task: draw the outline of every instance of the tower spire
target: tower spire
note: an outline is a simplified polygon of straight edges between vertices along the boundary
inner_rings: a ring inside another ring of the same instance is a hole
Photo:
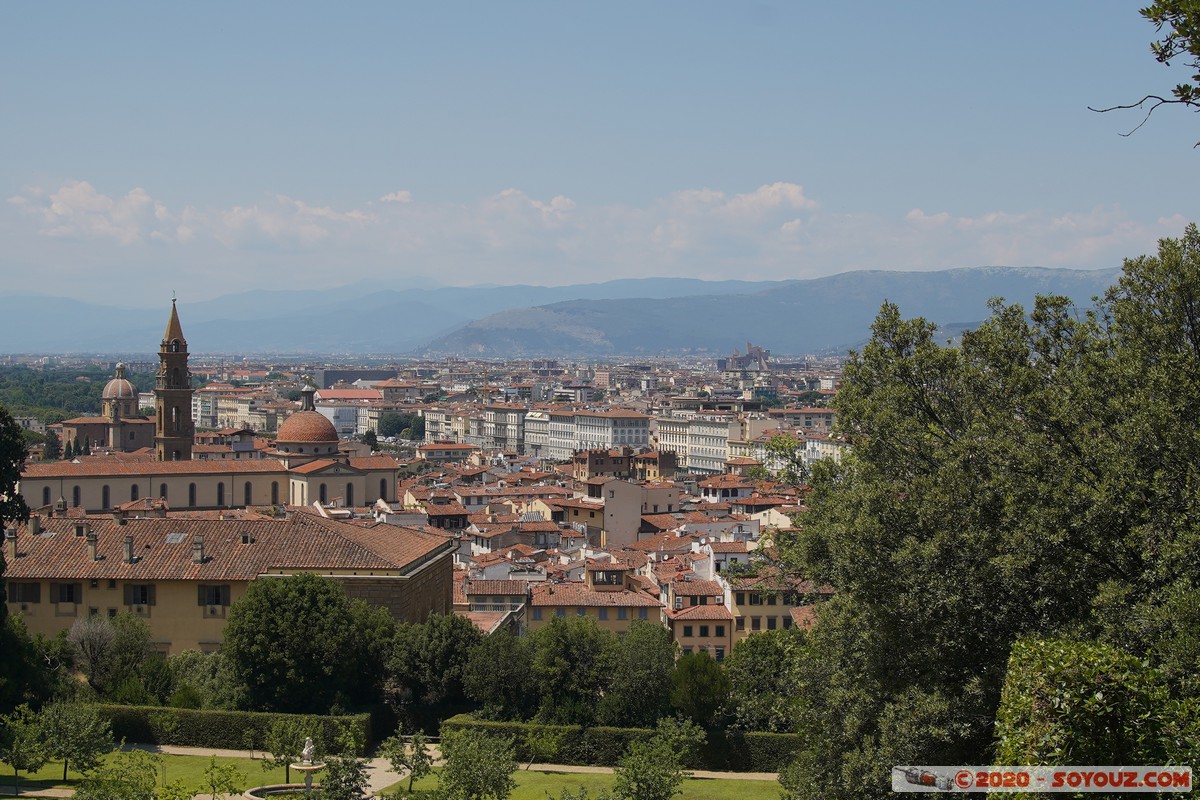
[[[168,343],[175,339],[181,342],[187,342],[184,338],[176,307],[176,301],[173,296],[171,313],[169,319],[164,336],[163,341]]]

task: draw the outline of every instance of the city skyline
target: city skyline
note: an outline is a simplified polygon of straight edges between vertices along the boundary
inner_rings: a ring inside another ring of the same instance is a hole
[[[881,3],[831,8],[794,4],[611,4],[589,7],[462,4],[453,6],[260,4],[223,10],[117,5],[9,6],[0,11],[1,93],[14,124],[1,129],[0,266],[10,292],[50,294],[98,302],[156,305],[170,288],[200,300],[247,289],[314,288],[370,281],[382,287],[491,284],[557,285],[646,276],[765,280],[818,277],[858,269],[932,270],[984,265],[1110,268],[1180,233],[1193,214],[1194,117],[1164,108],[1131,137],[1120,138],[1143,118],[1138,111],[1097,114],[1087,110],[1169,91],[1182,72],[1157,65],[1147,50],[1155,30],[1124,3],[1021,3],[988,8],[935,2],[914,8]],[[151,269],[171,279],[168,287],[145,278]]]

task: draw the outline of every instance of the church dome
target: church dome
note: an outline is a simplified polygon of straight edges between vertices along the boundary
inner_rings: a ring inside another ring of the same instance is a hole
[[[284,443],[337,443],[339,438],[336,429],[331,421],[319,412],[306,410],[297,412],[286,419],[279,427],[277,434],[277,442]]]
[[[101,395],[101,400],[110,400],[133,399],[137,398],[137,391],[133,384],[125,378],[125,365],[119,362],[116,368],[115,377],[106,384]]]

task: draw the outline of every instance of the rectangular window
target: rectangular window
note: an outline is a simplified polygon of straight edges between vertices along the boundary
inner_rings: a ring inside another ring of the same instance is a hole
[[[693,648],[691,646],[687,646],[682,648],[683,655],[684,654],[690,655],[693,651]]]
[[[600,607],[598,610],[598,620],[608,620],[608,609],[604,607]]]
[[[587,617],[587,609],[583,607],[577,607],[577,616],[582,617]]]
[[[762,596],[758,593],[751,593],[749,599],[750,605],[762,605],[763,600]]]
[[[693,636],[693,626],[689,625],[685,625],[683,628],[683,634],[682,634],[684,638],[689,638]]]
[[[82,585],[78,583],[51,583],[51,602],[60,603],[77,603],[81,602],[82,594]]]
[[[119,610],[115,608],[107,608],[107,614],[110,619],[115,618]]]
[[[723,662],[725,655],[725,648],[720,646],[715,648],[715,660],[719,662]]]
[[[699,635],[702,637],[709,637],[709,625],[700,625],[699,628]]]
[[[756,616],[751,618],[751,631],[761,631],[761,618]]]
[[[556,617],[561,618],[565,618],[566,614],[565,608],[560,607],[560,608],[555,609],[555,613]]]
[[[736,592],[736,604],[741,605],[745,604],[745,592]]]
[[[8,601],[15,603],[40,603],[40,584],[36,582],[8,582]]]
[[[198,588],[198,605],[205,606],[226,606],[230,605],[230,587],[227,585],[200,585]]]
[[[628,610],[623,607],[617,609],[617,616],[618,620],[626,620],[628,617]]]
[[[125,605],[130,606],[151,606],[155,604],[155,589],[154,585],[144,584],[127,584],[124,588],[124,597]]]
[[[647,620],[649,615],[648,614],[648,609],[644,607],[638,609],[638,618],[641,620]]]
[[[777,618],[773,616],[767,618],[767,630],[776,630],[777,626]]]
[[[715,628],[715,635],[718,637],[725,637],[725,625],[716,625]]]
[[[542,608],[533,608],[532,611],[532,619],[539,622],[542,618]]]
[[[790,616],[785,616],[782,621],[782,626],[784,629],[788,629],[792,627],[793,621]]]
[[[774,606],[777,602],[777,597],[774,593],[767,596],[767,605]]]

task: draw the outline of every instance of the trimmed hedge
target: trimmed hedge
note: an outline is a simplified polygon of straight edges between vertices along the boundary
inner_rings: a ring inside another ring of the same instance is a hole
[[[261,749],[267,729],[275,720],[300,718],[308,722],[314,743],[323,753],[336,752],[338,748],[338,735],[343,726],[348,725],[357,730],[359,740],[371,744],[372,727],[370,714],[336,716],[300,715],[259,712],[185,709],[159,706],[96,705],[89,706],[110,722],[115,739],[137,743],[237,749]]]
[[[479,720],[468,714],[461,714],[444,721],[441,728],[443,735],[449,731],[475,729],[514,739],[518,760],[528,761],[531,756],[525,742],[528,735],[544,731],[561,735],[558,751],[553,758],[554,763],[607,766],[615,766],[632,741],[649,739],[654,733],[653,729],[632,728],[565,726]],[[713,770],[757,772],[777,772],[793,760],[802,743],[800,735],[731,731],[710,731],[694,768]]]

